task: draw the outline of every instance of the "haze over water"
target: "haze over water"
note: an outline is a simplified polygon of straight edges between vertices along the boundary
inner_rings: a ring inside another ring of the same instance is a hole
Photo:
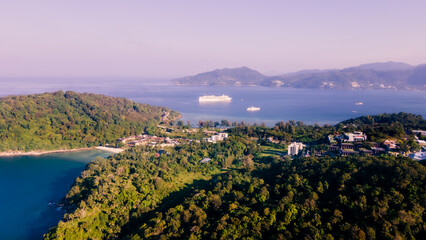
[[[42,80],[38,79],[0,80],[1,84],[6,87],[0,89],[0,96],[19,94],[30,94],[57,91],[56,90],[98,93],[114,96],[125,97],[140,103],[145,103],[158,106],[165,106],[182,113],[182,120],[189,121],[195,126],[199,120],[210,120],[219,121],[223,119],[234,121],[243,121],[253,123],[265,122],[269,127],[280,121],[298,120],[311,124],[334,124],[347,119],[364,115],[405,112],[420,114],[426,117],[426,92],[385,90],[330,90],[258,87],[186,86],[176,86],[165,80],[121,79],[83,79],[76,79]],[[198,97],[207,94],[221,95],[226,94],[233,98],[231,103],[224,103],[202,104],[198,103]],[[260,112],[247,112],[246,108],[251,106],[260,107]],[[362,105],[355,105],[361,101]]]

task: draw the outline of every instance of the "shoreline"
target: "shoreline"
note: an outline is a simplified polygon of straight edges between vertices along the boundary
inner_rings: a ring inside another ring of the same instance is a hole
[[[114,153],[119,153],[125,150],[126,149],[118,148],[114,148],[102,146],[98,146],[96,147],[85,148],[69,149],[48,150],[31,151],[27,152],[19,151],[14,151],[0,152],[0,157],[4,157],[25,156],[36,156],[53,153],[60,153],[71,152],[87,150],[91,150],[95,149],[102,150]]]
[[[94,148],[97,149],[106,151],[114,153],[120,153],[126,150],[122,148],[115,148],[102,146],[98,146]]]

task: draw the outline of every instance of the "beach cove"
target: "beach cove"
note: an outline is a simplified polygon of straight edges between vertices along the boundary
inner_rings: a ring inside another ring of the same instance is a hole
[[[31,151],[27,152],[19,151],[12,151],[0,152],[0,157],[4,157],[25,156],[37,156],[46,154],[59,153],[74,152],[87,150],[91,150],[95,149],[107,151],[113,153],[119,153],[125,150],[126,149],[119,148],[115,148],[102,146],[98,146],[96,147],[87,148],[69,149],[49,150]]]
[[[77,150],[57,152],[37,152],[30,155],[0,156],[0,188],[2,192],[0,199],[0,234],[0,239],[41,239],[43,235],[51,227],[55,226],[63,216],[63,212],[58,205],[59,201],[64,197],[76,178],[81,174],[87,164],[99,157],[104,158],[110,156],[112,152],[99,149],[88,149],[84,150]]]

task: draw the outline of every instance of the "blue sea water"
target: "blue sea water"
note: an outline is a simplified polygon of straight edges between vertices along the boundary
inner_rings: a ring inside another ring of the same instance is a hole
[[[107,157],[111,153],[99,150],[87,150],[78,152],[56,153],[34,156],[0,157],[0,239],[10,240],[19,239],[41,239],[43,234],[47,232],[49,228],[55,226],[63,216],[63,212],[57,210],[57,206],[48,204],[57,202],[66,195],[75,178],[79,176],[81,172],[89,162],[96,159],[96,157]]]
[[[0,96],[49,92],[57,90],[100,93],[112,96],[126,97],[137,102],[169,107],[182,113],[182,120],[189,121],[195,126],[199,120],[211,120],[218,121],[225,119],[232,121],[243,121],[253,123],[259,123],[263,122],[270,126],[280,121],[299,120],[311,124],[334,124],[347,119],[364,115],[405,112],[420,114],[426,117],[426,92],[416,91],[374,90],[330,90],[254,87],[193,86],[176,86],[167,81],[156,80],[122,79],[116,79],[61,79],[57,80],[23,79],[14,80],[0,79],[0,83],[6,87],[0,87]],[[198,103],[198,97],[207,94],[221,95],[226,94],[233,98],[230,103],[222,103],[202,104]],[[250,106],[261,107],[259,112],[249,112],[245,110]],[[355,104],[362,101],[362,105]]]

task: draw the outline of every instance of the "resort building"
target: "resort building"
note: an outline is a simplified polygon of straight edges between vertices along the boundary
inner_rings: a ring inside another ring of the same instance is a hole
[[[420,130],[413,130],[411,131],[415,134],[419,134],[419,132],[422,136],[426,136],[426,131]]]
[[[292,156],[294,155],[298,155],[299,153],[306,145],[302,144],[304,143],[298,142],[300,143],[296,142],[292,142],[288,147],[288,155]]]
[[[426,152],[417,152],[415,153],[410,155],[411,158],[418,161],[422,160],[426,160]]]
[[[215,142],[226,140],[224,139],[228,138],[228,133],[223,133],[224,132],[220,133],[216,133],[210,137],[208,138],[204,138],[203,140],[208,142],[217,143]]]
[[[206,163],[210,161],[212,159],[210,158],[205,158],[201,160],[200,163]]]
[[[367,136],[363,132],[357,131],[359,132],[349,133],[345,133],[345,140],[349,142],[356,142],[365,141],[367,140]]]
[[[396,149],[399,147],[396,145],[396,141],[394,140],[385,140],[383,143],[383,144],[387,150],[391,150]]]

